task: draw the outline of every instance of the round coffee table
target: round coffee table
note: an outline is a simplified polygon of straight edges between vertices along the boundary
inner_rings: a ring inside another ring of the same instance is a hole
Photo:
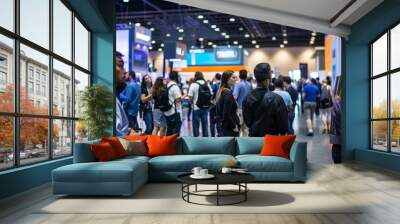
[[[191,173],[188,174],[183,174],[178,176],[176,179],[182,183],[182,199],[189,203],[201,205],[215,205],[219,206],[228,205],[232,205],[244,202],[247,200],[247,193],[249,190],[246,184],[255,180],[255,178],[253,175],[246,173],[233,173],[225,174],[219,173],[213,174],[215,177],[211,179],[194,179],[190,177]],[[216,204],[207,204],[197,203],[190,200],[190,196],[216,197]],[[239,200],[229,203],[221,203],[221,197],[231,197],[234,196],[240,196]],[[196,185],[216,185],[216,190],[198,190]],[[220,185],[234,185],[238,186],[238,190],[228,190],[220,189]],[[190,191],[190,186],[194,186],[192,185],[196,186],[194,191]],[[206,194],[204,193],[215,192],[215,194]]]

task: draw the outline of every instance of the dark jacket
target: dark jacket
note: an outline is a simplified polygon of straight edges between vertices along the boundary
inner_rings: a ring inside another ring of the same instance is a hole
[[[275,135],[281,134],[282,135],[287,134],[288,130],[288,113],[287,108],[281,96],[266,89],[267,88],[257,87],[247,96],[243,102],[243,113],[244,121],[249,129],[249,135],[255,137],[262,137],[266,134],[270,134]]]
[[[330,138],[330,143],[333,144],[341,144],[341,112],[342,114],[341,105],[341,101],[338,99],[334,99],[333,104],[333,108],[331,114],[331,119]]]
[[[217,101],[216,106],[216,115],[217,121],[221,128],[233,130],[234,128],[239,126],[239,119],[237,115],[237,106],[236,102],[232,93],[232,91],[228,90],[223,90],[220,96]]]

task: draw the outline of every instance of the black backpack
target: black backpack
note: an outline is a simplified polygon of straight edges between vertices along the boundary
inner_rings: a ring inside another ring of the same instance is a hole
[[[209,87],[208,87],[207,83],[203,84],[196,82],[199,86],[198,91],[198,97],[197,99],[196,106],[200,108],[201,109],[207,109],[212,105],[211,101],[213,96],[211,92]]]
[[[165,112],[171,109],[173,105],[169,103],[169,90],[172,86],[176,85],[174,84],[163,90],[162,90],[158,96],[154,99],[154,106],[156,109],[160,109],[161,111]]]

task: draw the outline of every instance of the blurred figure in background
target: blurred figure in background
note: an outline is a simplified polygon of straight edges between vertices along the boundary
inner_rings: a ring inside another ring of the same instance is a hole
[[[291,127],[290,122],[291,124],[290,116],[291,112],[293,109],[293,104],[292,99],[290,95],[287,91],[284,90],[284,82],[282,81],[283,77],[281,77],[275,80],[275,82],[274,87],[275,85],[275,89],[273,92],[281,96],[284,101],[287,108],[288,118],[288,133]]]
[[[117,51],[116,54],[116,77],[117,87],[116,108],[116,135],[119,136],[123,136],[128,135],[130,131],[129,128],[129,122],[122,105],[119,98],[120,93],[123,91],[126,85],[124,81],[124,69],[123,54]]]
[[[310,82],[309,80],[305,85],[302,90],[302,97],[304,101],[304,109],[306,113],[307,117],[307,118],[306,122],[308,131],[307,136],[314,136],[313,123],[313,119],[317,104],[317,97],[318,97],[320,93],[319,89],[316,84],[316,80],[312,78]]]
[[[292,86],[292,81],[290,77],[289,76],[285,76],[281,79],[283,79],[283,82],[285,90],[288,92],[292,100],[293,106],[292,104],[292,109],[290,110],[288,115],[289,119],[289,128],[288,133],[290,134],[294,134],[293,124],[295,116],[295,110],[297,103],[298,97],[298,93],[296,89]]]
[[[247,70],[240,70],[239,73],[239,77],[240,81],[239,82],[235,84],[235,88],[234,89],[233,94],[236,100],[238,107],[238,111],[237,109],[239,120],[240,118],[240,136],[248,136],[248,129],[245,123],[244,122],[243,117],[242,104],[245,97],[252,91],[252,87],[250,82],[247,81]]]
[[[162,111],[158,108],[154,107],[153,114],[153,118],[154,124],[153,122],[154,127],[152,133],[154,135],[165,136],[166,132],[167,125],[165,117]],[[161,93],[161,92],[166,90],[167,89],[164,78],[160,77],[158,77],[155,82],[151,91],[152,97],[155,100],[157,100]]]
[[[332,99],[333,93],[332,89],[330,85],[330,81],[328,84],[328,80],[324,80],[322,84],[320,98],[320,112],[322,117],[323,129],[323,134],[327,134],[329,133],[331,113],[332,108],[333,104]]]
[[[340,90],[339,90],[337,95],[333,101],[333,109],[331,114],[332,118],[331,121],[330,138],[330,142],[332,145],[332,158],[335,164],[341,163],[342,161],[341,148],[341,116],[342,112],[341,107],[341,94]]]
[[[217,136],[219,132],[218,129],[216,118],[216,95],[218,91],[220,85],[221,75],[220,73],[216,73],[214,79],[214,80],[211,86],[213,96],[212,99],[212,104],[210,110],[209,122],[210,124],[210,131],[211,137],[213,137]]]
[[[146,127],[144,134],[148,135],[152,133],[153,129],[153,113],[152,108],[153,110],[152,99],[152,92],[151,94],[152,88],[152,81],[151,76],[147,74],[147,75],[143,76],[141,86],[141,98],[140,109],[142,117]]]
[[[127,79],[127,84],[125,88],[121,94],[122,105],[123,105],[126,115],[127,114],[129,122],[129,127],[135,131],[139,131],[139,127],[137,117],[139,110],[141,93],[141,89],[140,85],[136,82],[136,75],[134,71],[130,71],[128,74]]]

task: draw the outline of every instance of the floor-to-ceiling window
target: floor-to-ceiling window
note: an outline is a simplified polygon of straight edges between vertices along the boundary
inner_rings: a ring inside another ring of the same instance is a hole
[[[388,30],[374,41],[370,46],[371,58],[371,75],[370,79],[371,91],[371,149],[396,153],[400,153],[400,68],[400,23]]]
[[[70,7],[62,0],[0,0],[0,170],[8,169],[16,167],[71,155],[74,141],[86,140],[86,128],[84,122],[78,121],[80,113],[79,100],[80,91],[90,84],[90,32]]]

